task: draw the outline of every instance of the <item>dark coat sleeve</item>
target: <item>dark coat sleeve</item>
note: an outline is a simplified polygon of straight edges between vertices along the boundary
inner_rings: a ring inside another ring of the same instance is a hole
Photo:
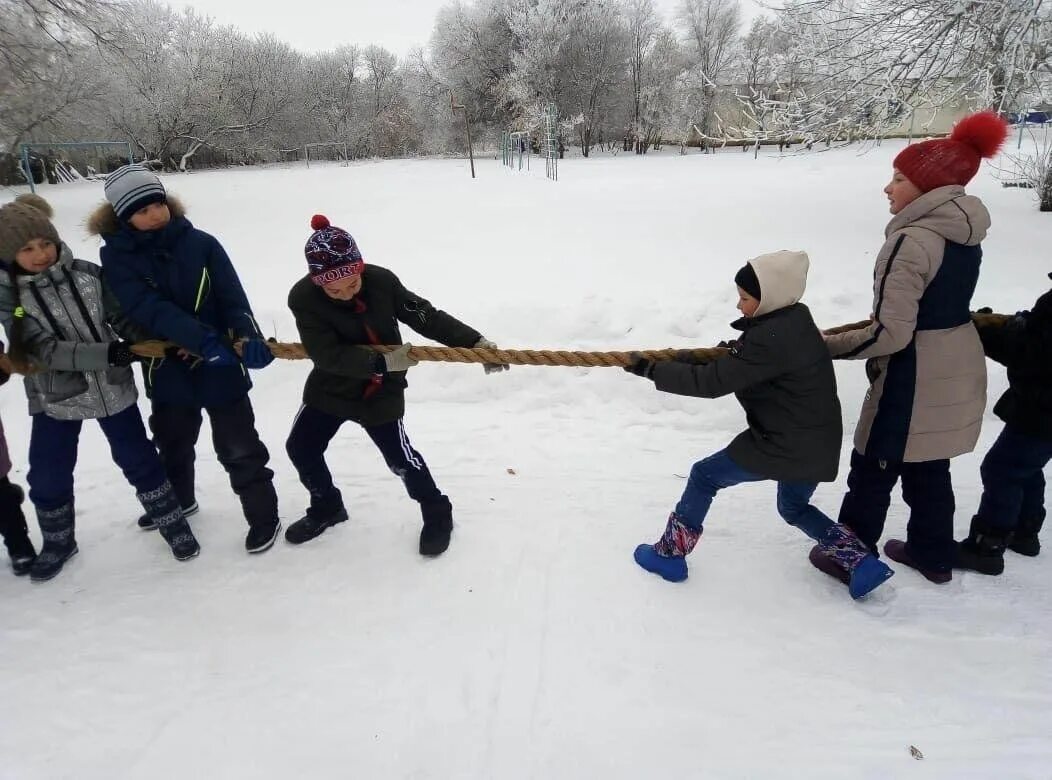
[[[301,340],[310,358],[317,368],[332,374],[355,378],[367,379],[377,372],[377,352],[366,347],[347,344],[341,341],[335,329],[307,305],[297,299],[295,289],[288,299],[288,304],[294,316]]]
[[[986,356],[990,359],[1003,365],[1007,366],[1016,359],[1025,341],[1026,322],[1022,316],[1017,316],[1003,324],[978,327],[978,331]]]
[[[125,316],[143,327],[153,336],[169,340],[190,351],[199,354],[205,337],[214,331],[179,306],[161,295],[135,269],[107,247],[102,247],[101,258],[105,277]]]
[[[652,377],[658,389],[670,393],[707,398],[715,398],[735,393],[778,376],[786,370],[774,343],[757,333],[742,343],[739,348],[727,356],[704,365],[692,365],[678,361],[660,361],[655,364]]]
[[[147,330],[126,317],[115,294],[110,287],[104,273],[102,281],[104,311],[106,320],[117,335],[123,340],[134,343],[148,340],[153,337]]]
[[[211,290],[218,300],[226,328],[232,331],[235,339],[259,337],[262,335],[256,322],[239,277],[225,250],[216,238],[209,235],[210,246],[209,259],[209,273],[211,277]]]
[[[438,310],[427,300],[406,289],[395,276],[394,280],[395,310],[397,319],[425,337],[451,347],[472,347],[482,338],[481,334],[442,310]]]

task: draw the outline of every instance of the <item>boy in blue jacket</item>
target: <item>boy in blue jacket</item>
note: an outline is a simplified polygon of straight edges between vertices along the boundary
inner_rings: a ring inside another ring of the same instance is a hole
[[[194,487],[194,459],[203,410],[209,415],[216,454],[242,504],[249,529],[245,546],[250,554],[270,549],[280,530],[272,470],[268,469],[269,453],[256,432],[253,409],[247,395],[252,385],[247,369],[262,369],[274,359],[257,325],[235,269],[217,238],[193,227],[179,202],[168,196],[158,177],[140,165],[126,165],[108,176],[105,187],[106,202],[89,219],[89,230],[106,241],[100,252],[104,276],[128,319],[155,337],[177,344],[165,357],[144,362],[145,387],[153,407],[149,425],[185,515],[197,512]],[[245,340],[240,360],[231,345],[236,340]],[[140,518],[140,527],[151,529],[149,519]]]

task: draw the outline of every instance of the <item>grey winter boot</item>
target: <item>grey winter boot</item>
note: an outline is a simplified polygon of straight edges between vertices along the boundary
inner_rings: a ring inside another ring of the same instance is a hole
[[[43,545],[30,570],[30,579],[35,582],[42,582],[52,579],[61,571],[66,561],[76,554],[78,550],[74,534],[74,505],[70,502],[54,510],[37,510],[38,520],[43,540]]]
[[[147,514],[153,521],[161,535],[169,545],[176,560],[183,561],[196,557],[200,551],[200,547],[184,515],[170,482],[166,479],[161,485],[153,490],[136,494]]]

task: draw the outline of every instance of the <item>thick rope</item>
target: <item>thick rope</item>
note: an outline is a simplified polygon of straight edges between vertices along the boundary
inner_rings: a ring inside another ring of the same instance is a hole
[[[517,365],[579,367],[624,367],[629,365],[632,352],[618,351],[514,350],[415,346],[410,351],[411,358],[423,362],[482,363]],[[683,352],[690,352],[696,361],[706,363],[726,355],[729,350],[719,347],[686,350],[668,349],[638,351],[646,358],[657,361],[674,359]],[[301,343],[283,343],[270,341],[268,345],[275,358],[290,360],[310,359]],[[165,358],[165,350],[173,346],[170,342],[151,340],[134,344],[131,348],[133,353],[143,358]],[[998,327],[1013,318],[1009,315],[995,314],[972,314],[973,321],[980,327]],[[825,330],[826,334],[839,334],[868,327],[872,321],[866,320]],[[0,369],[12,373],[26,373],[11,365],[6,355],[0,354]],[[378,352],[386,353],[398,349],[397,345],[369,346]],[[240,342],[234,346],[240,353]]]
[[[482,363],[519,365],[581,367],[623,367],[630,365],[630,352],[617,351],[597,352],[554,350],[517,350],[415,346],[410,349],[410,357],[421,362]],[[268,342],[272,354],[279,359],[296,360],[309,359],[308,354],[301,343]],[[138,343],[131,348],[134,353],[143,357],[152,358],[164,357],[165,349],[172,345],[159,341]],[[701,348],[690,351],[696,360],[708,362],[726,354],[728,350],[721,348]],[[646,350],[639,353],[652,360],[673,360],[681,350],[665,349],[661,350]],[[386,353],[396,350],[399,346],[383,345],[369,347],[379,352]]]
[[[1008,315],[993,313],[972,313],[972,319],[977,327],[998,327],[1004,324],[1012,318],[1012,315]],[[865,328],[872,324],[872,320],[866,320],[852,323],[828,329],[822,332],[828,335],[835,335],[853,331]]]

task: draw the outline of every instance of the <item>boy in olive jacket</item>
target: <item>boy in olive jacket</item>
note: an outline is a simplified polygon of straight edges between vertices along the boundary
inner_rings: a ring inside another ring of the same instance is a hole
[[[419,543],[420,555],[437,556],[447,549],[453,525],[451,502],[438,488],[422,456],[412,447],[403,425],[406,371],[418,362],[408,355],[412,345],[402,343],[398,322],[449,347],[497,348],[473,329],[406,289],[394,273],[377,265],[366,265],[353,238],[344,230],[330,225],[326,217],[317,214],[310,223],[314,231],[304,248],[310,272],[292,288],[288,301],[303,343],[314,365],[304,388],[303,403],[287,442],[287,452],[311,498],[306,514],[287,529],[286,540],[294,545],[306,542],[349,517],[324,457],[328,444],[343,424],[350,421],[362,426],[382,454],[389,468],[402,479],[411,498],[420,503],[423,522]],[[402,345],[400,349],[385,355],[370,349],[366,345]],[[485,365],[486,373],[507,369],[502,365]]]

